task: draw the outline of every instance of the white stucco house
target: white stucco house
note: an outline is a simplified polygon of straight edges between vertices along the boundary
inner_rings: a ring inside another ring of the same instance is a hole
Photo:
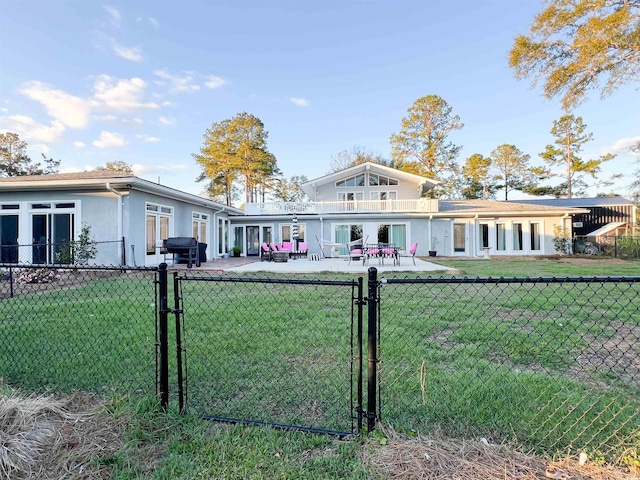
[[[343,244],[361,237],[367,238],[368,243],[392,243],[407,251],[412,242],[418,242],[417,255],[425,256],[433,247],[439,255],[467,257],[484,256],[486,247],[492,255],[546,255],[556,253],[553,247],[554,225],[571,228],[571,216],[588,210],[563,206],[533,205],[524,203],[474,200],[439,200],[425,197],[425,193],[439,183],[435,180],[368,162],[306,182],[302,188],[311,201],[287,203],[282,202],[246,204],[243,217],[232,216],[233,242],[244,249],[244,254],[253,255],[258,254],[260,242],[291,241],[292,214],[296,214],[300,240],[309,242],[310,253],[320,253],[321,248],[316,239]],[[339,252],[343,255],[347,254],[346,247]]]
[[[0,178],[0,235],[2,263],[54,263],[56,254],[65,243],[78,239],[83,226],[89,226],[92,238],[98,241],[96,258],[92,262],[99,264],[140,266],[157,265],[165,259],[161,241],[176,236],[196,237],[202,244],[207,244],[206,253],[208,257],[215,257],[228,252],[230,225],[230,215],[242,215],[241,210],[123,173],[92,171],[88,172]]]
[[[340,244],[339,254],[347,255],[346,243],[359,238],[366,238],[368,243],[392,243],[406,252],[412,243],[418,242],[417,256],[426,256],[433,247],[442,256],[483,257],[487,248],[492,255],[546,255],[556,253],[553,247],[554,225],[570,228],[572,215],[589,212],[585,209],[563,206],[476,200],[441,200],[428,198],[424,195],[439,182],[373,163],[365,163],[312,180],[301,186],[311,201],[299,202],[278,202],[247,204],[243,210],[225,205],[127,174],[108,172],[91,172],[0,178],[0,223],[1,263],[53,263],[57,245],[77,240],[83,226],[89,226],[93,239],[102,242],[95,263],[137,266],[158,264],[166,259],[162,240],[178,236],[194,237],[206,246],[206,256],[211,259],[227,254],[234,245],[240,247],[243,256],[259,256],[261,243],[292,241],[293,214],[297,218],[298,242],[308,242],[310,254],[329,254],[320,246],[329,243]]]

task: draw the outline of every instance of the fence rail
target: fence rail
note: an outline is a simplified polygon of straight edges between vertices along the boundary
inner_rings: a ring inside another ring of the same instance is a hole
[[[120,240],[81,242],[77,241],[61,242],[46,242],[30,244],[11,244],[3,243],[0,247],[0,265],[29,265],[58,266],[64,267],[71,266],[121,266],[126,265],[125,237]]]

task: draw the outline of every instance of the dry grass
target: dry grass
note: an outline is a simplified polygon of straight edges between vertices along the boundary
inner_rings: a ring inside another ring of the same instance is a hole
[[[0,389],[0,478],[13,480],[77,478],[92,480],[110,478],[112,471],[103,460],[112,458],[122,447],[125,427],[130,420],[130,415],[115,416],[107,412],[104,402],[86,394],[76,394],[64,396],[22,396],[16,393],[3,394]],[[590,464],[580,465],[576,458],[567,458],[552,462],[540,457],[521,453],[505,445],[496,445],[483,441],[453,439],[440,435],[411,437],[383,427],[381,431],[385,434],[386,444],[381,445],[380,436],[371,436],[363,449],[363,461],[380,475],[390,479],[403,479],[474,480],[478,479],[631,480],[639,477],[622,471]],[[140,473],[152,474],[166,451],[157,446],[139,450],[136,461],[145,466]]]
[[[377,473],[394,480],[424,479],[437,480],[503,480],[507,479],[530,480],[548,479],[559,480],[628,480],[640,478],[630,473],[608,467],[600,467],[587,462],[581,466],[577,458],[566,458],[556,461],[548,461],[541,457],[522,453],[505,445],[490,444],[485,440],[464,440],[448,438],[442,435],[414,437],[397,433],[388,427],[382,427],[386,440],[385,445],[380,445],[380,438],[371,437],[368,447],[364,449],[364,461],[373,467]]]
[[[64,397],[46,396],[22,396],[14,392],[4,395],[0,393],[0,478],[21,479],[53,479],[68,478],[101,479],[109,478],[110,469],[100,464],[99,460],[118,451],[122,444],[122,431],[127,420],[124,416],[118,419],[103,412],[104,403],[86,394],[69,395]]]

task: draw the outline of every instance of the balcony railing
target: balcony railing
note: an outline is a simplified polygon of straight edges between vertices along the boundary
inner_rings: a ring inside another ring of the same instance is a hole
[[[438,199],[419,199],[393,200],[366,200],[323,202],[285,202],[251,203],[245,204],[245,215],[254,215],[303,214],[332,214],[343,213],[347,214],[356,213],[407,213],[411,212],[430,213],[436,213],[439,209]]]

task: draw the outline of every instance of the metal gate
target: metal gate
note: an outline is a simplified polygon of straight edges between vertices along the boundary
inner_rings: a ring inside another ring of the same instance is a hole
[[[266,425],[335,434],[351,434],[361,430],[363,415],[362,403],[363,297],[362,278],[355,280],[320,280],[235,277],[176,272],[173,277],[174,307],[161,309],[175,315],[177,356],[170,363],[175,364],[178,400],[180,407],[203,417],[216,420]]]

